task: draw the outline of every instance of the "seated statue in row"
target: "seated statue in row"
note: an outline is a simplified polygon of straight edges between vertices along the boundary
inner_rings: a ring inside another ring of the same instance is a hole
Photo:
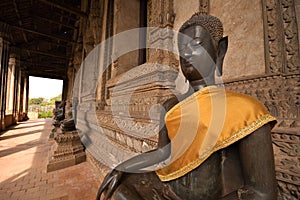
[[[57,109],[55,109],[54,114],[54,120],[57,121],[56,123],[57,125],[57,122],[59,122],[65,119],[64,110],[65,112],[65,103],[63,100],[62,104],[61,102]]]
[[[276,120],[259,101],[249,96],[229,91],[215,83],[215,73],[222,75],[223,62],[228,46],[228,37],[223,37],[223,27],[221,21],[216,17],[195,13],[179,30],[178,43],[182,73],[190,83],[191,89],[181,98],[174,97],[166,101],[163,106],[168,113],[162,113],[160,127],[158,148],[132,158],[120,164],[107,175],[99,189],[96,199],[100,199],[101,195],[105,190],[105,199],[162,199],[207,200],[228,199],[275,200],[277,196],[273,151],[270,131]],[[147,171],[151,167],[156,170],[152,172]]]
[[[61,125],[60,126],[62,130],[62,132],[71,131],[72,131],[76,130],[75,122],[72,114],[72,111],[69,111],[68,114],[67,118],[61,121]]]

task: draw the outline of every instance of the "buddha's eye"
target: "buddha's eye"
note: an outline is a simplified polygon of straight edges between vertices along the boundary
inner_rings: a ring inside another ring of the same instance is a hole
[[[196,38],[192,40],[191,43],[192,46],[197,46],[202,45],[203,41],[201,40],[199,39],[201,38]]]

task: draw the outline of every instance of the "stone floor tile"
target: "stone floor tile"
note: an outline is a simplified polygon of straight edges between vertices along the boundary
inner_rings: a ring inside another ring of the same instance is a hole
[[[48,156],[49,151],[53,142],[48,140],[49,132],[50,134],[52,120],[48,119],[40,119],[23,122],[14,127],[10,130],[6,131],[0,135],[0,164],[1,168],[0,175],[0,200],[73,200],[82,199],[87,200],[91,200],[95,199],[97,189],[100,183],[98,178],[89,163],[85,162],[78,165],[48,173],[46,171]]]

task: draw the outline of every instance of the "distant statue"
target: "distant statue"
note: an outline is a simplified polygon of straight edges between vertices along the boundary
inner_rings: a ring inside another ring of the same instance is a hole
[[[53,117],[54,119],[53,124],[55,127],[59,127],[60,126],[60,122],[65,119],[64,110],[65,112],[65,102],[63,102],[65,101],[61,102],[55,110],[54,113],[54,117]]]
[[[72,111],[69,111],[68,114],[67,118],[63,120],[62,121],[60,126],[62,130],[62,132],[71,131],[72,131],[76,130],[75,123],[72,113]]]
[[[184,75],[191,85],[191,89],[181,98],[174,97],[165,102],[163,106],[167,112],[161,116],[158,148],[132,158],[120,164],[107,175],[99,188],[97,199],[105,192],[105,199],[162,199],[187,200],[228,199],[275,200],[277,196],[273,151],[270,131],[275,122],[275,118],[271,116],[265,107],[253,97],[225,90],[222,86],[217,86],[215,82],[215,73],[222,75],[223,61],[228,47],[228,38],[223,36],[223,29],[222,24],[218,18],[208,15],[202,15],[197,13],[181,26],[178,41],[181,68]],[[142,172],[150,167],[154,168],[155,172]]]

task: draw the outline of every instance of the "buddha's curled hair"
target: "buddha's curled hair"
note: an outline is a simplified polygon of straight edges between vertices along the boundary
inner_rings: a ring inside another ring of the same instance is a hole
[[[187,28],[191,26],[199,25],[206,29],[210,34],[215,41],[218,42],[223,36],[223,26],[221,21],[216,17],[210,15],[202,14],[198,12],[198,13],[193,14],[190,19],[183,24],[179,30],[179,32],[181,32]]]

